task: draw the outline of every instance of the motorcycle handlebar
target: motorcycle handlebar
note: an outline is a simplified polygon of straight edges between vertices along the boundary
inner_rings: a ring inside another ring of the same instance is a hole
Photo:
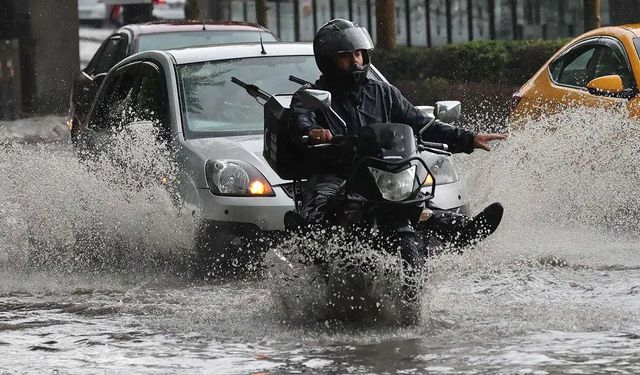
[[[344,143],[345,138],[349,137],[352,138],[356,138],[352,134],[351,136],[337,135],[333,136],[330,142],[326,143],[315,144],[311,144],[311,139],[308,135],[300,137],[300,142],[304,145],[315,148],[326,147],[332,145],[336,145]],[[444,143],[428,142],[419,142],[418,149],[421,151],[426,151],[434,153],[439,154],[449,155],[450,154],[448,145]]]

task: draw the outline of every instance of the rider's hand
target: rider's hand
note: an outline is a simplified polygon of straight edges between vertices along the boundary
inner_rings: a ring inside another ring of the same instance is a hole
[[[328,143],[331,141],[332,137],[330,130],[326,129],[313,129],[309,131],[309,139],[312,144],[317,144]]]
[[[475,135],[473,142],[474,148],[480,148],[487,151],[491,151],[491,147],[487,143],[494,140],[503,140],[507,138],[507,134],[494,134],[496,133],[488,134],[484,133],[480,133]]]

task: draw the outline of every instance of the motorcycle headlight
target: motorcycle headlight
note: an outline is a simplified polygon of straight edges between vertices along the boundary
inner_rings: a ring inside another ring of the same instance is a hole
[[[410,196],[413,190],[416,172],[416,166],[414,165],[409,168],[397,173],[393,173],[377,169],[372,167],[368,167],[370,172],[374,179],[384,199],[392,201],[401,201]]]
[[[265,177],[254,167],[250,164],[239,160],[208,160],[205,167],[207,181],[211,192],[217,195],[242,196],[275,196],[273,189]]]
[[[432,160],[427,160],[427,163],[431,172],[433,173],[437,185],[442,185],[457,182],[459,179],[453,164],[449,157],[442,156],[438,156]],[[423,186],[430,187],[433,181],[429,175],[426,180],[423,182]]]

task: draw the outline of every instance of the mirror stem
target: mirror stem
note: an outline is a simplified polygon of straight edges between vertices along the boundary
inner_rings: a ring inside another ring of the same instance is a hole
[[[347,125],[345,121],[335,112],[333,108],[329,107],[328,109],[341,124],[346,135],[347,131]]]

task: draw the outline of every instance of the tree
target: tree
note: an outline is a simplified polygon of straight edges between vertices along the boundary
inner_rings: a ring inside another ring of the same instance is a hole
[[[131,4],[127,5],[123,5],[123,23],[125,24],[142,23],[151,21],[153,19],[152,15],[153,5],[151,4]]]
[[[376,31],[377,39],[377,47],[386,50],[394,49],[396,46],[396,27],[395,0],[376,0],[376,11],[377,27]]]
[[[267,9],[266,0],[255,0],[255,4],[257,23],[262,26],[264,27],[268,27],[267,22]]]
[[[200,10],[198,0],[187,0],[184,7],[185,14],[185,18],[193,20],[200,19]]]
[[[599,0],[583,0],[584,18],[584,30],[587,31],[595,29],[601,27],[600,7],[601,1]]]

